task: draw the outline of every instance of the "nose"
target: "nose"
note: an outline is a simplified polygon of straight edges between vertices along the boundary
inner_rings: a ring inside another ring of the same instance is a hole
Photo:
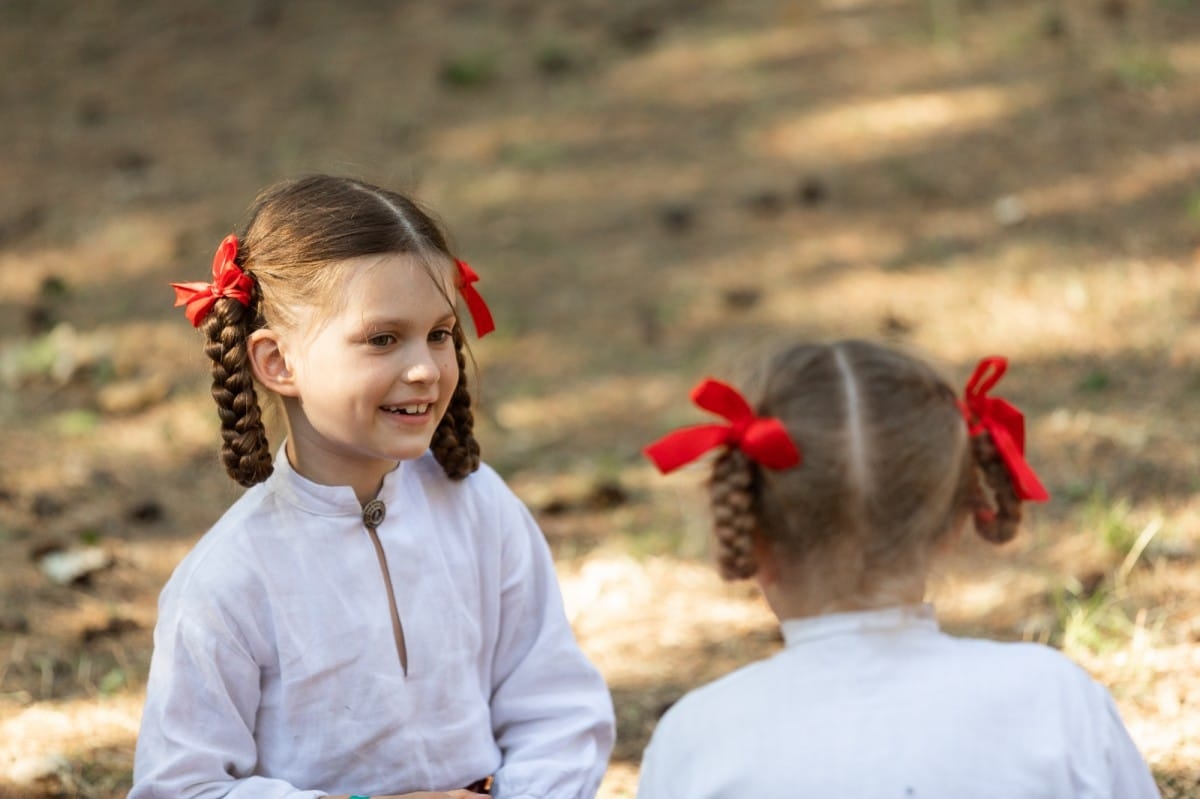
[[[428,346],[423,343],[413,347],[411,357],[404,370],[404,378],[406,382],[411,383],[431,384],[437,381],[440,373],[437,362]]]

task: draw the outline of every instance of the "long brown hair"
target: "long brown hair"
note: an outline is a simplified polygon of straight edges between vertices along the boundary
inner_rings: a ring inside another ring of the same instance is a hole
[[[315,175],[272,185],[259,194],[250,208],[247,223],[239,239],[237,264],[255,280],[254,296],[249,308],[232,299],[219,299],[201,326],[207,340],[205,351],[213,363],[212,388],[222,426],[222,459],[230,477],[246,487],[265,480],[272,472],[272,457],[248,354],[248,337],[262,327],[286,327],[295,323],[293,310],[301,304],[335,308],[344,274],[338,265],[359,256],[381,254],[414,254],[426,260],[454,259],[445,237],[432,217],[407,196],[351,178]],[[466,379],[465,336],[459,323],[452,330],[460,375],[457,388],[430,444],[434,455],[450,479],[462,479],[478,468],[481,453],[473,432],[473,413]]]
[[[874,575],[885,575],[900,567],[919,564],[936,541],[970,514],[981,537],[999,543],[1014,537],[1022,509],[1003,466],[985,434],[970,440],[955,392],[926,362],[871,342],[848,340],[827,344],[802,344],[785,349],[770,359],[750,399],[758,415],[780,418],[803,453],[803,465],[780,472],[761,468],[736,449],[727,450],[714,463],[709,489],[713,508],[718,564],[727,579],[750,577],[757,572],[756,539],[787,557],[800,558],[852,542],[860,579],[869,583]]]

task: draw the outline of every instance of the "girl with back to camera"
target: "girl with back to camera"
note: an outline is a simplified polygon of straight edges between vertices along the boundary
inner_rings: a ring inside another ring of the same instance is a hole
[[[728,799],[758,796],[970,799],[1139,799],[1159,794],[1107,691],[1063,655],[1043,645],[956,638],[940,632],[931,605],[923,604],[931,560],[937,550],[952,543],[969,519],[983,539],[1000,544],[1015,536],[1023,501],[1049,499],[1024,457],[1023,418],[1013,406],[988,394],[1007,366],[1001,357],[981,361],[962,400],[929,366],[896,351],[857,340],[832,344],[794,346],[771,359],[750,404],[728,385],[707,380],[692,394],[698,405],[730,421],[676,431],[647,448],[647,454],[665,473],[718,446],[709,487],[720,570],[727,579],[755,577],[782,627],[784,650],[686,695],[661,718],[642,761],[639,799]]]
[[[497,797],[593,797],[614,744],[611,699],[599,674],[581,653],[568,626],[546,542],[524,506],[480,459],[464,368],[464,336],[454,298],[460,291],[481,335],[492,327],[470,267],[454,258],[435,222],[406,197],[356,180],[318,176],[272,186],[255,201],[244,236],[226,238],[213,261],[213,284],[173,284],[189,318],[205,334],[229,475],[249,489],[200,540],[163,589],[130,799],[205,797],[466,797],[491,792]],[[260,389],[280,402],[287,439],[272,459],[260,415]]]

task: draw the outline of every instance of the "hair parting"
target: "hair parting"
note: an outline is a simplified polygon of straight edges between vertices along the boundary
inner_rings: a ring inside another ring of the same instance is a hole
[[[923,560],[936,542],[971,516],[979,536],[995,544],[1011,540],[1018,530],[1022,504],[989,433],[969,436],[956,393],[935,370],[917,358],[870,342],[849,340],[828,344],[794,345],[775,354],[758,378],[759,392],[749,395],[756,414],[778,418],[805,455],[800,467],[779,471],[760,468],[736,449],[727,450],[714,460],[709,487],[713,516],[715,556],[721,572],[728,580],[755,575],[759,545],[788,559],[804,559],[816,552],[833,553],[862,572],[853,578],[867,582]]]

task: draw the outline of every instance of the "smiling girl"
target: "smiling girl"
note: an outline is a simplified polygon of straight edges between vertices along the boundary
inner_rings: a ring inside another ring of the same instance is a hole
[[[480,459],[464,368],[464,335],[454,299],[461,292],[481,336],[493,326],[470,267],[453,257],[436,223],[405,196],[351,179],[317,176],[272,186],[256,200],[243,236],[225,238],[213,261],[213,283],[176,283],[177,302],[206,337],[228,473],[249,489],[187,555],[162,592],[143,721],[137,745],[132,799],[199,797],[464,797],[490,792],[497,797],[592,797],[604,772],[614,737],[611,698],[599,674],[580,652],[567,622],[546,542],[524,506]],[[261,419],[259,391],[279,399],[287,438],[273,457]]]

